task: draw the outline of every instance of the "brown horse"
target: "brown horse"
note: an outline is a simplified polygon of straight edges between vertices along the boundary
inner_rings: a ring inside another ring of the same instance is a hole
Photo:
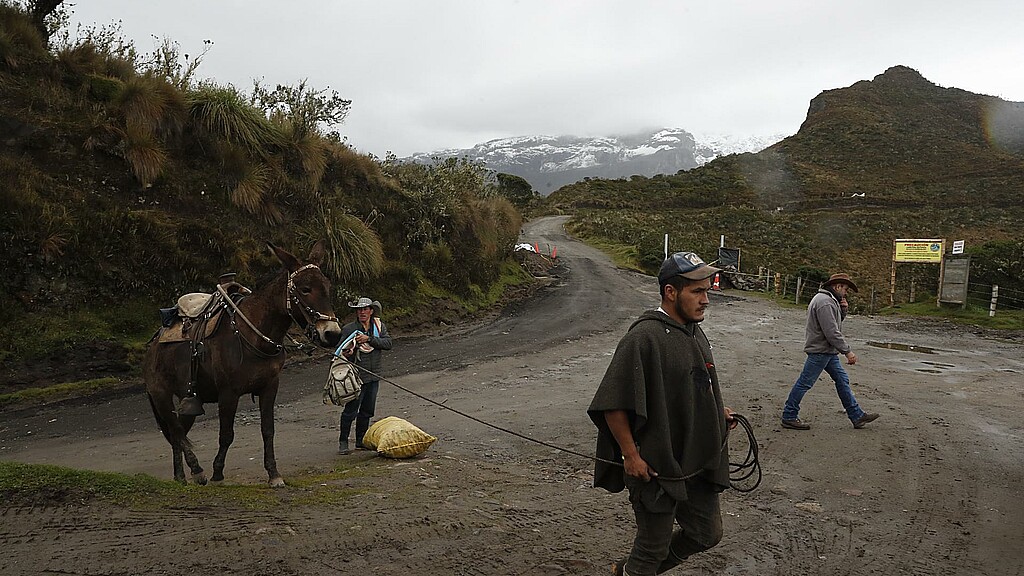
[[[319,346],[334,346],[340,337],[341,328],[330,303],[331,284],[318,267],[324,255],[324,243],[318,242],[313,248],[306,263],[273,244],[268,244],[285,269],[270,282],[234,304],[225,300],[219,319],[211,320],[212,333],[184,341],[161,343],[157,337],[150,344],[142,361],[147,394],[157,422],[171,446],[175,480],[184,483],[183,455],[197,484],[206,484],[206,478],[187,435],[196,418],[175,412],[175,397],[182,398],[188,393],[189,385],[203,403],[217,403],[220,427],[218,452],[214,460],[212,482],[222,482],[226,453],[234,438],[234,421],[240,396],[250,394],[259,398],[261,429],[264,446],[264,464],[271,486],[283,486],[284,482],[277,469],[274,448],[274,409],[285,352],[282,343],[291,324],[298,324]]]

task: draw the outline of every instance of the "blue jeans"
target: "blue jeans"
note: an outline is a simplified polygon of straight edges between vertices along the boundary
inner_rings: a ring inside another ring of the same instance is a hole
[[[785,404],[782,416],[782,420],[794,420],[798,418],[801,399],[811,389],[824,369],[834,381],[837,393],[851,421],[855,421],[865,414],[859,406],[850,387],[849,378],[841,363],[837,354],[808,353],[803,369],[792,389]]]
[[[347,442],[353,421],[356,421],[356,447],[362,447],[362,439],[368,429],[370,420],[374,415],[379,386],[379,381],[364,382],[360,390],[360,396],[346,404],[340,418],[340,434],[339,441]]]

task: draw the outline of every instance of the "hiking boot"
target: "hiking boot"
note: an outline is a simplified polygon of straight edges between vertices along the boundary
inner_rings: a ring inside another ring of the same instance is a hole
[[[812,427],[798,418],[796,419],[782,419],[781,422],[783,428],[798,430],[808,430]]]
[[[343,440],[339,440],[338,455],[347,455],[352,453],[353,451],[347,438]]]
[[[853,421],[852,421],[854,429],[861,429],[867,424],[879,418],[880,414],[876,413],[864,413],[861,417]]]
[[[182,398],[177,409],[179,416],[197,416],[205,414],[202,401],[195,395],[192,395]]]

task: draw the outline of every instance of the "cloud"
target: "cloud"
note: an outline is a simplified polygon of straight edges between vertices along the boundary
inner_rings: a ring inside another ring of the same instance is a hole
[[[178,40],[185,51],[197,50],[208,37],[215,42],[199,73],[248,90],[254,77],[271,84],[308,80],[314,87],[330,87],[354,102],[342,132],[357,149],[382,155],[389,149],[400,154],[468,146],[491,138],[532,134],[604,135],[657,126],[679,127],[695,132],[741,135],[794,133],[804,118],[809,101],[820,92],[870,79],[896,64],[908,65],[938,84],[1020,100],[1024,98],[1024,77],[1014,73],[1024,56],[1024,42],[1016,29],[1024,17],[1024,3],[988,0],[954,4],[920,0],[825,3],[807,0],[684,2],[594,0],[444,1],[245,1],[153,3],[124,0],[95,0],[75,5],[77,19],[87,22],[122,20],[124,30],[144,50],[152,47],[151,35]]]

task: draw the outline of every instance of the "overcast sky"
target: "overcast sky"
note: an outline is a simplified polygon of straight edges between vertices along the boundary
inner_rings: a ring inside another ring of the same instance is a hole
[[[495,138],[524,135],[562,135],[597,136],[633,133],[647,128],[675,127],[701,134],[745,136],[791,135],[798,130],[811,99],[822,91],[868,80],[897,64],[910,66],[937,84],[1024,102],[1024,3],[1019,0],[705,0],[699,1],[583,0],[344,1],[190,0],[155,2],[136,0],[77,0],[72,23],[107,24],[120,20],[124,32],[143,53],[155,48],[154,36],[178,41],[184,53],[198,54],[206,39],[214,41],[198,75],[250,91],[255,77],[272,86],[307,79],[312,87],[333,89],[352,103],[350,114],[339,130],[357,150],[383,156],[389,149],[400,156],[448,148],[463,148]]]

